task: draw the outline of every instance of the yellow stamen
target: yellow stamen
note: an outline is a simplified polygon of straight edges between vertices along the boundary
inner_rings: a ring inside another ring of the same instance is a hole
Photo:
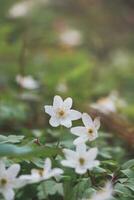
[[[0,180],[0,184],[1,186],[5,186],[7,184],[7,180],[3,178],[1,179]]]
[[[93,130],[94,129],[90,128],[88,130],[89,135],[93,135]]]
[[[60,110],[59,112],[59,116],[63,117],[65,113],[63,110]]]
[[[38,170],[39,175],[42,177],[44,173],[44,170],[40,169],[41,170]]]
[[[85,159],[83,158],[79,158],[79,161],[80,165],[84,165],[85,161]]]

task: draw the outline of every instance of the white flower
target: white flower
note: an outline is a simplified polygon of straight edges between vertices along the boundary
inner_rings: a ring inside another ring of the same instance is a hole
[[[27,1],[22,1],[17,3],[12,6],[11,7],[8,12],[8,16],[13,19],[17,18],[21,18],[25,17],[31,13],[32,9],[38,6],[38,4],[45,5],[46,3],[46,5],[48,4],[48,0],[37,0],[39,1],[33,0],[25,0]]]
[[[101,112],[105,113],[106,114],[113,112],[116,112],[116,107],[115,103],[111,98],[107,97],[106,98],[102,98],[97,101],[97,103],[95,103],[91,104],[91,107],[96,109],[100,111]]]
[[[30,76],[26,76],[24,77],[20,75],[17,75],[16,80],[19,85],[23,88],[31,90],[32,89],[38,89],[39,88],[39,84],[37,80],[36,82],[36,80],[31,77],[33,76],[28,75]]]
[[[69,97],[67,98],[63,101],[61,97],[59,96],[55,96],[53,102],[53,106],[45,106],[45,112],[49,114],[51,117],[49,121],[50,125],[54,127],[56,127],[60,125],[62,125],[68,128],[72,126],[72,121],[75,120],[80,119],[81,117],[81,113],[75,110],[71,109],[72,105],[72,98]]]
[[[51,160],[48,158],[47,157],[44,163],[44,168],[42,169],[32,169],[31,171],[31,175],[24,175],[20,176],[20,180],[26,181],[24,182],[28,184],[30,183],[34,183],[44,180],[48,179],[52,177],[56,177],[61,175],[62,173],[63,175],[63,170],[59,168],[56,168],[52,169],[51,166],[52,168]]]
[[[16,185],[17,177],[16,179],[16,177],[18,174],[20,170],[20,166],[19,164],[15,164],[11,165],[7,170],[5,167],[4,161],[0,160],[0,193],[4,196],[5,200],[13,200],[15,195],[14,190],[13,192],[13,188],[17,188],[20,186],[18,185]],[[19,182],[17,182],[17,184],[19,184]]]
[[[83,142],[83,144],[78,144],[76,147],[76,151],[73,151],[69,149],[63,149],[63,150],[66,160],[62,160],[61,163],[64,166],[72,168],[75,168],[75,172],[79,174],[83,174],[87,172],[87,170],[92,170],[93,168],[94,167],[99,165],[99,161],[97,160],[95,160],[98,151],[97,148],[92,148],[87,151],[86,150],[86,146]]]
[[[112,91],[107,97],[101,98],[95,103],[91,104],[91,108],[92,107],[100,111],[101,112],[106,113],[104,114],[114,113],[123,108],[127,106],[125,105],[127,105],[125,101],[119,97],[119,95],[117,91]]]
[[[90,200],[110,200],[112,198],[113,190],[112,184],[109,182],[107,182],[104,188],[101,188],[103,189],[94,194],[93,195]]]
[[[94,122],[88,114],[84,113],[82,115],[82,120],[84,124],[84,126],[80,126],[71,128],[71,133],[75,135],[80,136],[78,138],[74,140],[74,144],[77,145],[78,143],[82,143],[88,141],[88,140],[91,141],[95,140],[98,136],[98,130],[100,126],[100,122],[99,118],[95,118],[94,120]]]
[[[82,38],[81,34],[78,30],[72,29],[65,29],[64,32],[63,30],[59,36],[60,42],[64,45],[70,46],[72,47],[79,46],[82,42]]]
[[[57,85],[56,90],[61,93],[66,93],[68,90],[67,84],[65,82],[61,82]]]
[[[31,1],[24,1],[17,3],[12,6],[9,11],[9,17],[14,18],[18,18],[23,17],[27,15],[31,9],[33,5],[32,6],[33,2]]]

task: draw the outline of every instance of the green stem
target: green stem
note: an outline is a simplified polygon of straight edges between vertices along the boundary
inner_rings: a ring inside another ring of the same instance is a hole
[[[63,128],[64,127],[60,126],[60,135],[58,139],[56,147],[59,147],[61,138]]]
[[[90,177],[91,181],[93,186],[97,186],[96,185],[94,174],[93,176],[89,170],[88,170],[87,174],[88,172],[88,177]]]
[[[76,199],[80,198],[79,197],[79,185],[78,185],[76,193]],[[78,184],[79,183],[80,183],[82,179],[83,175],[80,175],[79,180]]]
[[[64,193],[64,200],[70,200],[71,198],[71,189],[72,191],[71,185],[71,181],[67,181],[63,183]]]

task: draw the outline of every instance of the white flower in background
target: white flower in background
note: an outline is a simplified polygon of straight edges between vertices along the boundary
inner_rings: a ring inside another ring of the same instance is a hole
[[[110,200],[112,197],[113,191],[113,187],[111,183],[109,182],[107,182],[104,188],[101,188],[103,189],[99,191],[94,194],[93,195],[90,200]]]
[[[82,37],[80,32],[78,30],[72,29],[66,29],[64,30],[60,33],[59,38],[61,44],[73,47],[81,45],[82,41]]]
[[[62,165],[67,167],[74,168],[76,173],[81,174],[83,174],[87,172],[87,170],[92,170],[93,168],[94,167],[99,165],[99,161],[94,159],[97,157],[98,149],[96,148],[92,148],[87,151],[86,149],[86,145],[84,143],[82,144],[78,144],[76,147],[76,151],[73,151],[69,149],[63,149],[63,150],[66,160],[62,160],[61,163]]]
[[[61,82],[57,85],[56,90],[56,91],[62,93],[66,93],[68,90],[67,84],[65,82]]]
[[[100,126],[100,122],[99,118],[95,118],[93,122],[92,118],[86,113],[83,113],[82,116],[82,120],[84,124],[84,126],[80,126],[71,128],[71,133],[77,136],[80,136],[76,139],[75,139],[73,143],[76,145],[79,143],[82,143],[87,141],[91,141],[95,140],[98,136],[98,130]]]
[[[28,15],[28,14],[31,10],[33,6],[33,2],[31,1],[23,1],[18,3],[17,3],[12,6],[9,11],[9,17],[13,18],[17,18],[24,17],[27,15]]]
[[[34,89],[38,89],[39,88],[39,84],[37,80],[36,82],[36,80],[31,77],[33,76],[28,75],[30,76],[24,76],[24,77],[20,75],[17,75],[16,80],[17,83],[23,88],[31,90]]]
[[[52,169],[52,164],[50,159],[48,158],[47,157],[44,163],[44,168],[42,169],[32,169],[31,171],[31,175],[24,175],[20,176],[20,180],[22,180],[26,183],[28,184],[33,183],[40,182],[38,181],[46,180],[52,177],[57,177],[61,175],[62,173],[63,175],[63,170],[59,168],[56,168]]]
[[[14,19],[15,18],[21,18],[26,16],[29,15],[29,14],[32,10],[34,8],[39,4],[43,5],[48,3],[48,0],[37,0],[39,1],[33,0],[26,0],[28,1],[23,1],[15,4],[9,9],[8,14],[9,17]]]
[[[126,102],[122,99],[120,99],[118,93],[116,91],[112,91],[107,97],[99,99],[96,103],[91,104],[91,107],[96,109],[106,114],[113,113],[117,112],[117,110],[126,106]]]
[[[15,164],[11,165],[7,170],[4,163],[1,159],[0,161],[0,193],[4,196],[5,200],[13,200],[15,195],[13,188],[18,188],[19,186],[19,181],[17,182],[17,186],[16,183],[17,179],[16,177],[18,174],[20,170],[20,166],[19,164]]]
[[[116,108],[115,104],[112,99],[111,99],[108,97],[104,98],[101,98],[101,99],[96,102],[98,103],[95,103],[91,104],[91,107],[96,109],[102,112],[107,114],[112,112],[116,112]]]
[[[50,125],[54,127],[56,127],[60,125],[62,125],[68,128],[72,126],[72,121],[75,120],[80,119],[81,117],[81,113],[75,110],[71,109],[72,105],[73,101],[72,103],[72,98],[69,97],[67,98],[63,101],[61,97],[59,96],[55,96],[53,102],[53,106],[50,106],[46,105],[45,108],[45,112],[51,116],[50,120],[49,121]]]

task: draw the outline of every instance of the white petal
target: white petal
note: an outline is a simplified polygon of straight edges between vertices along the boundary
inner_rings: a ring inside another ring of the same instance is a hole
[[[112,198],[113,188],[111,183],[109,182],[104,186],[106,187],[102,188],[103,189],[93,194],[91,200],[108,200]]]
[[[105,186],[105,190],[111,193],[113,192],[113,187],[111,182],[107,182]]]
[[[66,159],[69,160],[73,160],[73,162],[76,158],[76,152],[73,151],[69,149],[63,149],[63,153],[64,153]]]
[[[96,148],[92,148],[87,152],[87,156],[90,161],[92,161],[97,157],[98,149]]]
[[[93,161],[92,161],[87,164],[87,168],[90,170],[91,170],[95,167],[96,167],[101,163],[97,160]]]
[[[77,136],[82,136],[84,134],[85,135],[87,131],[87,129],[86,128],[82,126],[77,126],[79,127],[75,127],[71,128],[71,133]]]
[[[89,134],[88,139],[90,141],[91,141],[95,140],[98,136],[98,134],[94,132],[94,134],[90,136]]]
[[[20,188],[28,184],[29,183],[28,180],[30,180],[26,177],[25,176],[27,175],[24,175],[24,178],[23,175],[13,181],[13,188]],[[27,176],[31,176],[29,175],[28,175]]]
[[[93,141],[94,140],[98,137],[98,133],[96,129],[95,128],[91,128],[93,129],[93,133],[91,134],[88,133],[88,129],[87,132],[87,136],[89,141]]]
[[[96,167],[100,165],[100,161],[96,160],[94,161],[93,162],[93,166]]]
[[[76,147],[76,152],[80,155],[85,155],[86,151],[86,145],[83,143],[79,143]]]
[[[54,114],[53,107],[51,106],[46,106],[48,105],[44,106],[45,110],[45,112],[51,116],[55,115]]]
[[[47,171],[51,170],[52,163],[51,162],[50,158],[46,158],[44,165],[44,170]]]
[[[12,165],[7,169],[7,173],[10,178],[15,178],[18,174],[20,170],[20,165],[18,164],[14,164]]]
[[[86,136],[84,137],[79,137],[73,141],[74,146],[75,145],[78,145],[87,141],[88,139]]]
[[[60,122],[60,124],[68,128],[70,128],[72,125],[72,123],[70,119],[68,118],[64,119],[63,118]]]
[[[62,106],[63,105],[63,101],[61,97],[57,95],[54,97],[53,103],[53,107],[56,109]]]
[[[94,119],[94,124],[96,129],[98,130],[100,127],[100,119],[101,118],[97,117]]]
[[[39,174],[39,170],[37,169],[32,169],[31,171],[31,175],[23,175],[24,178],[24,176],[28,178],[29,176],[29,178],[33,176],[34,178],[34,176],[39,177],[40,175]]]
[[[34,183],[39,182],[41,178],[39,174],[39,171],[37,169],[33,169],[32,168],[31,173],[30,175],[22,175],[17,179],[19,179],[18,182],[18,187],[16,187],[16,185],[15,184],[15,188],[17,188],[18,188],[30,183]],[[19,182],[20,180],[20,184]]]
[[[73,101],[72,102],[72,98],[69,97],[65,99],[63,104],[64,108],[68,110],[71,109]]]
[[[62,169],[58,168],[54,168],[51,173],[52,176],[55,177],[60,175],[64,173],[64,171]]]
[[[8,188],[4,189],[3,189],[2,193],[5,199],[6,200],[13,200],[15,195],[14,191],[12,190],[14,189]]]
[[[5,162],[4,164],[3,160],[0,160],[0,174],[5,172],[6,171],[5,166]]]
[[[71,120],[77,120],[81,118],[81,116],[82,116],[80,112],[72,109],[70,111],[70,115],[69,115]]]
[[[62,160],[61,163],[62,165],[67,167],[74,168],[75,167],[74,163],[67,160]]]
[[[89,127],[93,125],[93,123],[92,119],[87,113],[83,113],[82,116],[82,120],[85,126],[85,127]]]
[[[56,127],[60,125],[60,123],[59,119],[55,117],[51,117],[49,121],[49,122],[52,127]]]
[[[23,181],[24,180],[28,180],[32,179],[32,175],[21,175],[18,179]],[[35,174],[34,170],[32,173],[33,174]]]
[[[76,173],[81,174],[85,174],[87,170],[86,168],[81,168],[78,166],[75,170]]]

